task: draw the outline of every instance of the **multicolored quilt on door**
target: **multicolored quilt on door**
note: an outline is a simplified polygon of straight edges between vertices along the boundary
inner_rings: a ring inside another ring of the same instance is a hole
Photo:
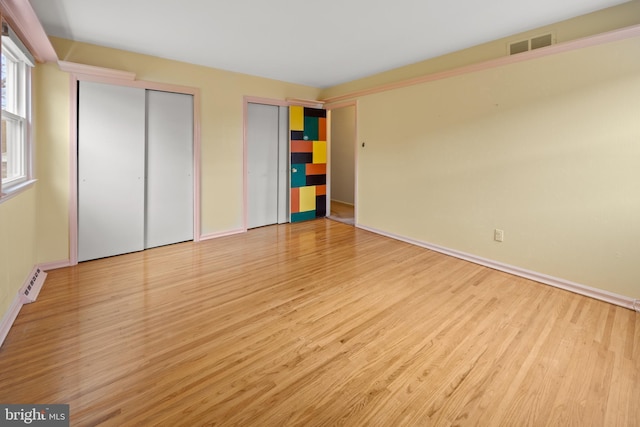
[[[326,192],[327,142],[326,110],[297,106],[289,107],[290,117],[291,187],[290,201],[291,215],[291,222],[297,222],[326,216]]]

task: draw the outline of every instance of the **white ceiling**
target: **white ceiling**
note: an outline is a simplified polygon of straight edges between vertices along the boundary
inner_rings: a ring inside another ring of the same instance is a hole
[[[48,35],[60,37],[238,72],[324,88],[423,60],[626,2],[622,0],[377,0],[68,0],[30,0]]]

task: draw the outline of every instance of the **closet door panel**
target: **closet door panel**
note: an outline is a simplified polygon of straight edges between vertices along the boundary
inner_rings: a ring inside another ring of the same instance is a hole
[[[148,248],[190,240],[194,239],[193,208],[194,201],[193,188],[193,99],[192,95],[147,90],[147,137],[146,194],[145,247]]]
[[[247,228],[253,228],[278,223],[278,155],[279,133],[279,106],[249,103],[247,109]]]
[[[83,261],[136,251],[144,249],[144,223],[145,93],[143,89],[88,82],[81,82],[79,87],[78,110],[78,260]]]

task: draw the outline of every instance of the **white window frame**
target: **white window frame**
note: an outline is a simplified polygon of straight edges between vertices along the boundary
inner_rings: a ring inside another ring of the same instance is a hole
[[[34,65],[34,59],[26,48],[9,27],[3,23],[2,30],[2,54],[5,58],[7,67],[6,72],[7,81],[6,88],[6,104],[1,111],[4,131],[1,136],[7,140],[2,143],[6,144],[7,152],[2,154],[2,164],[6,162],[7,178],[0,177],[0,203],[30,186],[34,182],[32,165],[31,116],[31,70]]]

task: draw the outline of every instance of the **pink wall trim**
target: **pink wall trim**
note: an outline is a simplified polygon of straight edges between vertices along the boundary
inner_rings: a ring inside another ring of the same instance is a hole
[[[215,233],[211,233],[203,235],[200,238],[201,241],[214,239],[222,237],[234,235],[241,234],[246,232],[246,229],[242,228],[238,229],[220,232]]]
[[[247,231],[248,219],[248,181],[247,177],[248,173],[248,169],[247,165],[248,159],[247,136],[248,128],[248,104],[252,101],[248,101],[248,97],[244,97],[243,106],[243,131],[242,154],[243,159],[242,162],[243,167],[242,176],[242,226],[243,231]]]
[[[285,107],[291,105],[288,101],[284,100],[275,99],[262,97],[244,96],[245,104],[250,103],[263,104],[268,105],[281,106]]]
[[[34,11],[29,1],[23,0],[0,0],[0,8],[3,16],[27,47],[34,57],[39,62],[54,62],[58,60],[58,57]]]
[[[324,104],[324,101],[316,100],[308,100],[296,98],[286,98],[287,104],[288,105],[305,106],[303,107],[317,108],[322,109]]]
[[[349,100],[347,101],[343,101],[325,104],[324,108],[327,110],[337,109],[340,108],[352,106],[357,106],[357,101],[355,100]]]
[[[332,185],[333,164],[332,159],[333,146],[332,129],[333,118],[331,110],[327,110],[326,115],[327,160],[326,195],[325,217],[331,217]],[[354,187],[354,214],[355,212],[355,185]]]
[[[66,72],[77,75],[110,78],[134,81],[136,76],[136,73],[125,71],[93,66],[65,61],[59,60],[61,61],[57,61],[60,70]]]
[[[127,73],[129,72],[118,70],[112,70],[112,75],[105,75],[104,71],[109,69],[99,67],[95,67],[100,71],[98,75],[72,73],[71,76],[75,81],[86,81],[132,87],[171,92],[188,94],[200,97],[200,90],[194,87],[172,84],[155,82],[140,80],[130,80],[121,78],[122,73]],[[85,71],[89,69],[85,67]]]
[[[101,67],[81,66],[83,73],[94,69],[98,71],[98,75],[84,74],[70,74],[70,91],[71,106],[70,119],[70,167],[69,228],[69,265],[76,265],[78,261],[77,232],[78,222],[77,209],[78,205],[77,194],[77,150],[78,146],[77,133],[77,91],[78,81],[87,81],[178,93],[189,94],[193,96],[194,118],[193,140],[194,196],[194,241],[202,240],[201,231],[201,99],[200,89],[186,86],[137,80],[121,79],[122,73],[118,70],[109,70]]]
[[[43,263],[39,264],[39,266],[41,270],[46,272],[57,269],[71,266],[72,265],[70,261],[71,260],[61,260],[59,261]]]
[[[410,79],[361,90],[325,99],[324,103],[331,104],[346,100],[411,86],[419,84],[451,77],[521,62],[570,51],[640,36],[640,25],[636,25],[604,33],[558,44],[511,56],[507,56],[449,70],[426,75]]]

